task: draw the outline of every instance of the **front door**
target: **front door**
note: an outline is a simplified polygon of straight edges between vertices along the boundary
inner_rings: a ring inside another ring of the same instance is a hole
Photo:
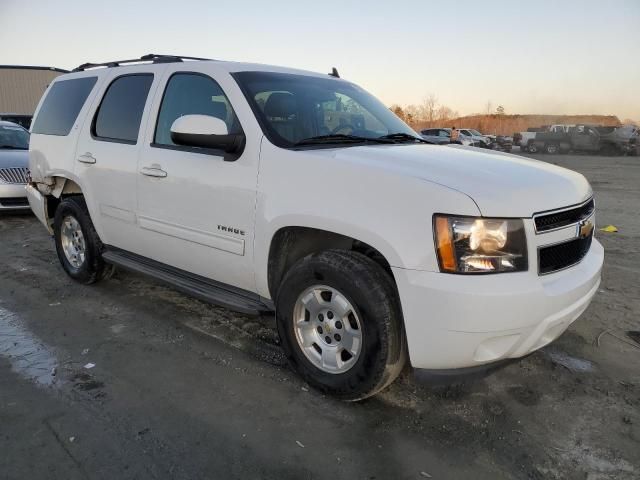
[[[256,290],[253,269],[253,234],[258,158],[258,141],[248,140],[242,155],[234,161],[227,161],[222,151],[180,146],[172,143],[170,129],[175,119],[187,114],[198,114],[214,116],[225,121],[230,133],[240,132],[242,128],[229,99],[217,81],[207,74],[181,71],[171,65],[166,74],[166,85],[153,110],[157,112],[149,123],[146,141],[138,163],[138,225],[145,244],[144,256],[180,269],[247,290]]]

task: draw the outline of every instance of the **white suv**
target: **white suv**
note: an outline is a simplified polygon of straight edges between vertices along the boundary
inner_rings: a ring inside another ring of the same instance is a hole
[[[151,55],[136,60],[84,65],[53,80],[36,111],[30,146],[31,183],[27,187],[31,208],[54,237],[58,258],[69,276],[87,285],[107,276],[114,265],[148,274],[196,297],[248,314],[275,311],[282,345],[294,368],[313,386],[344,399],[360,399],[373,394],[392,382],[408,360],[414,368],[452,371],[525,355],[553,341],[586,309],[598,287],[604,252],[594,235],[592,188],[582,175],[542,162],[474,149],[429,145],[369,93],[333,73],[328,75],[262,65]]]

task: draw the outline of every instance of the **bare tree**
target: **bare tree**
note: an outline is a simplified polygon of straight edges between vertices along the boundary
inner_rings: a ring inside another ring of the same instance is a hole
[[[405,113],[403,109],[400,105],[395,104],[390,107],[390,110],[400,118],[405,121]]]
[[[438,103],[437,98],[434,94],[430,94],[430,95],[424,98],[421,106],[420,107],[420,116],[422,121],[427,122],[427,126],[432,126],[436,118]]]
[[[442,105],[438,108],[436,117],[438,121],[441,123],[448,121],[450,119],[454,118],[454,113],[451,108],[448,107],[444,105]]]

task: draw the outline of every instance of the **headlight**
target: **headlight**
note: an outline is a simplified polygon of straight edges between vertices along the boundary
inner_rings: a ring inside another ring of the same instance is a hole
[[[434,215],[434,227],[436,247],[441,271],[451,273],[490,273],[524,271],[528,268],[527,257],[526,238],[523,221],[519,219],[499,219],[449,216],[445,215]]]

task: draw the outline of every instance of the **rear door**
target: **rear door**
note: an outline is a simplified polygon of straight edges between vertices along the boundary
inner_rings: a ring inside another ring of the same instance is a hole
[[[168,65],[162,87],[152,108],[153,116],[149,123],[143,149],[138,164],[137,180],[138,190],[138,218],[140,234],[145,246],[144,256],[180,269],[247,290],[256,290],[253,272],[253,238],[260,139],[247,130],[247,141],[242,156],[229,162],[223,151],[175,145],[171,140],[170,127],[179,116],[190,114],[208,115],[224,120],[230,133],[243,131],[230,97],[240,101],[242,93],[228,74],[216,75],[205,67],[194,63],[188,71],[180,64]],[[232,89],[235,97],[226,93]]]
[[[75,172],[81,183],[92,218],[102,241],[106,244],[137,252],[140,248],[135,214],[137,203],[136,181],[137,177],[137,161],[140,150],[141,125],[145,124],[147,117],[145,106],[151,101],[157,80],[157,71],[135,69],[113,68],[97,96],[89,116],[84,123],[77,148]]]

